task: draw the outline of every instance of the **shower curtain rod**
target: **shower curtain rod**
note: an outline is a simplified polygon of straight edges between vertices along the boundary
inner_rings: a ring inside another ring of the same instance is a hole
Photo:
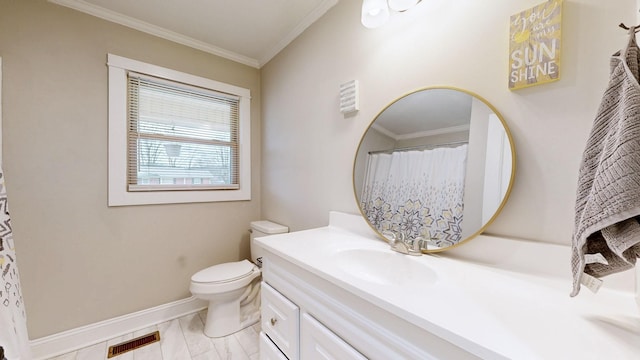
[[[384,150],[380,150],[372,151],[368,152],[368,154],[373,154],[386,153],[390,154],[394,152],[404,151],[419,150],[425,150],[438,148],[445,147],[450,147],[458,145],[468,144],[468,141],[459,141],[457,142],[453,142],[438,144],[432,144],[401,148]]]

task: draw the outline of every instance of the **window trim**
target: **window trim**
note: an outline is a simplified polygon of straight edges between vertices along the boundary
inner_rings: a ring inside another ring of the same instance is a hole
[[[250,90],[201,77],[119,56],[109,53],[107,57],[108,73],[108,191],[108,206],[115,206],[180,203],[235,201],[251,200],[251,172],[250,123]],[[127,192],[127,71],[132,71],[234,95],[240,97],[239,112],[239,174],[240,188],[228,190],[152,191],[154,192]]]

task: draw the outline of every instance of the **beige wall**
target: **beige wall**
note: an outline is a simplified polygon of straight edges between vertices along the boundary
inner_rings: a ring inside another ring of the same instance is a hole
[[[541,0],[430,0],[422,2],[414,11],[393,17],[385,27],[369,31],[359,23],[361,1],[342,1],[262,69],[263,111],[263,144],[262,213],[264,217],[277,219],[296,230],[326,225],[330,209],[358,213],[351,185],[352,161],[360,138],[372,118],[396,97],[422,87],[444,85],[465,88],[485,98],[501,112],[513,133],[517,154],[517,174],[510,200],[500,217],[487,229],[488,233],[566,244],[571,240],[578,167],[587,137],[608,78],[609,56],[626,43],[626,33],[616,26],[622,21],[629,24],[636,23],[636,1],[565,0],[563,17],[562,78],[558,82],[511,92],[507,89],[509,16],[538,4]],[[356,78],[360,85],[360,110],[357,115],[345,118],[338,111],[339,84]]]
[[[260,217],[260,74],[258,70],[117,25],[41,0],[0,0],[0,55],[3,61],[3,137],[4,165],[20,271],[28,315],[28,325],[31,339],[188,297],[189,277],[196,271],[207,266],[248,256],[248,223]],[[253,201],[243,202],[120,207],[107,208],[107,52],[202,76],[250,89],[252,94]]]
[[[394,17],[386,27],[368,31],[359,24],[360,1],[344,0],[260,71],[39,0],[0,0],[0,54],[3,60],[3,140],[4,162],[31,339],[190,296],[187,283],[192,273],[209,265],[248,256],[247,222],[261,217],[277,221],[297,230],[326,225],[329,209],[358,213],[351,180],[354,156],[359,140],[372,118],[396,97],[425,86],[446,85],[468,89],[486,98],[500,111],[511,128],[516,143],[518,172],[511,199],[498,220],[487,230],[491,233],[559,243],[570,242],[578,165],[603,90],[607,82],[609,56],[626,42],[626,34],[616,26],[619,22],[636,23],[636,1],[566,0],[564,10],[562,78],[559,82],[512,92],[507,89],[508,16],[537,4],[541,0],[426,0],[415,11]],[[253,201],[249,202],[170,205],[111,208],[106,207],[107,113],[106,56],[108,52],[246,87],[252,90]],[[338,112],[338,85],[354,78],[361,82],[361,110],[354,116],[344,116]]]

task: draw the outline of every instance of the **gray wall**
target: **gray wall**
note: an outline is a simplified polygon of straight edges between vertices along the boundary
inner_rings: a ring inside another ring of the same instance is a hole
[[[219,263],[248,257],[248,224],[260,217],[260,71],[255,69],[117,25],[41,0],[0,0],[0,55],[3,61],[3,153],[10,207],[26,305],[30,338],[36,338],[188,297],[189,277],[199,269]],[[252,91],[252,201],[243,202],[140,206],[107,208],[107,52],[248,88]]]

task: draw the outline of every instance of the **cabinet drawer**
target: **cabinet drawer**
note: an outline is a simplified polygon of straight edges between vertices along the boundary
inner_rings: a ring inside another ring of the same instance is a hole
[[[299,338],[299,308],[293,303],[269,285],[263,282],[261,289],[261,301],[262,321],[261,325],[262,329],[281,351],[286,355],[289,360],[298,360]]]
[[[367,360],[367,358],[314,318],[305,312],[302,317],[301,332],[301,359],[348,360]]]
[[[260,360],[288,360],[286,357],[267,336],[264,332],[260,332]]]

